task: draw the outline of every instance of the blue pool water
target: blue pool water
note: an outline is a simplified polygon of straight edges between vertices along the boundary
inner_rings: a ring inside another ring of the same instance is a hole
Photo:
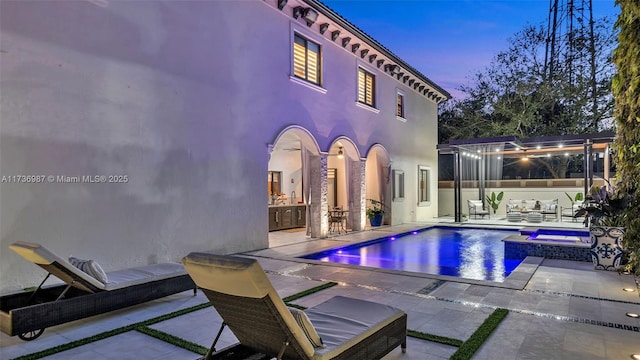
[[[480,229],[464,229],[448,227],[435,227],[399,236],[379,239],[365,243],[308,255],[302,258],[338,263],[414,272],[454,276],[463,278],[501,282],[520,264],[523,259],[505,259],[503,238],[513,235],[520,235],[519,231]]]

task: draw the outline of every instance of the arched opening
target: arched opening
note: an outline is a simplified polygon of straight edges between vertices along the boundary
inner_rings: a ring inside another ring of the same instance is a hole
[[[375,144],[370,149],[367,155],[366,162],[366,197],[367,201],[366,206],[372,206],[368,199],[372,199],[377,200],[383,203],[385,212],[383,218],[382,225],[391,225],[391,183],[390,179],[391,173],[391,161],[387,151],[381,144]]]
[[[308,130],[298,126],[290,126],[282,131],[270,147],[267,182],[267,198],[269,209],[269,231],[274,231],[298,229],[305,231],[308,236],[319,237],[322,219],[319,215],[321,180],[311,174],[320,171],[320,151],[315,139]]]
[[[328,152],[327,159],[327,201],[329,209],[337,207],[345,210],[345,225],[346,229],[358,231],[364,229],[364,207],[365,203],[364,190],[364,178],[363,163],[358,150],[354,143],[348,138],[344,137],[340,137],[334,141]]]

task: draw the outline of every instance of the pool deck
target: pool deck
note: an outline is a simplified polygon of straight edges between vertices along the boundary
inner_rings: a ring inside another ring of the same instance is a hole
[[[640,354],[640,319],[626,316],[627,312],[640,313],[640,299],[638,281],[634,276],[594,270],[590,263],[529,257],[512,275],[513,286],[498,283],[462,280],[454,278],[315,262],[294,258],[300,255],[422,228],[430,224],[406,224],[333,236],[325,239],[308,240],[302,232],[279,232],[270,234],[270,248],[245,254],[258,259],[280,295],[284,297],[330,281],[340,284],[294,301],[299,305],[312,306],[334,295],[342,295],[371,300],[400,308],[408,314],[408,328],[421,332],[466,340],[497,307],[509,309],[509,314],[472,359],[630,359],[631,354]],[[29,343],[0,333],[0,359],[9,359],[47,349],[206,302],[204,295],[188,291],[141,305],[46,329],[40,338]],[[136,359],[143,358],[196,360],[199,355],[136,331],[131,331],[49,356],[43,359]],[[222,320],[212,308],[206,308],[155,324],[152,328],[209,348]],[[458,348],[409,337],[406,355],[396,349],[386,356],[386,360],[448,359]],[[218,349],[236,343],[232,334],[224,330]],[[622,288],[632,288],[634,292],[625,292]]]

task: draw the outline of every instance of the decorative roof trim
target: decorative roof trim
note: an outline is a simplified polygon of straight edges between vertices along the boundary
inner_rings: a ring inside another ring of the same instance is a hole
[[[319,11],[323,15],[341,27],[350,32],[362,40],[366,44],[378,52],[382,53],[401,68],[418,78],[419,82],[427,88],[433,89],[442,95],[437,97],[441,100],[447,100],[452,97],[449,93],[427,77],[404,61],[370,36],[333,10],[318,0],[300,0]],[[420,93],[424,93],[421,89]]]

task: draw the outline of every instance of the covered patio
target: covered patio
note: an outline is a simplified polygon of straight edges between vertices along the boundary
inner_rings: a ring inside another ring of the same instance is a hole
[[[453,215],[454,222],[462,222],[467,215],[470,221],[474,213],[468,210],[467,204],[468,200],[481,201],[487,216],[482,216],[482,220],[493,222],[507,220],[507,204],[510,199],[519,199],[519,201],[555,201],[557,210],[552,222],[574,223],[579,221],[570,217],[563,218],[562,209],[571,209],[574,204],[566,195],[573,197],[578,193],[587,194],[593,184],[603,185],[613,177],[610,158],[611,150],[610,146],[615,136],[614,131],[589,134],[539,137],[522,139],[513,136],[489,138],[454,140],[446,144],[438,144],[439,155],[449,155],[450,160],[442,156],[440,162],[441,174],[439,184],[439,216],[444,217]],[[487,194],[504,192],[504,197],[496,210],[487,203]],[[535,224],[548,219],[536,219]]]

